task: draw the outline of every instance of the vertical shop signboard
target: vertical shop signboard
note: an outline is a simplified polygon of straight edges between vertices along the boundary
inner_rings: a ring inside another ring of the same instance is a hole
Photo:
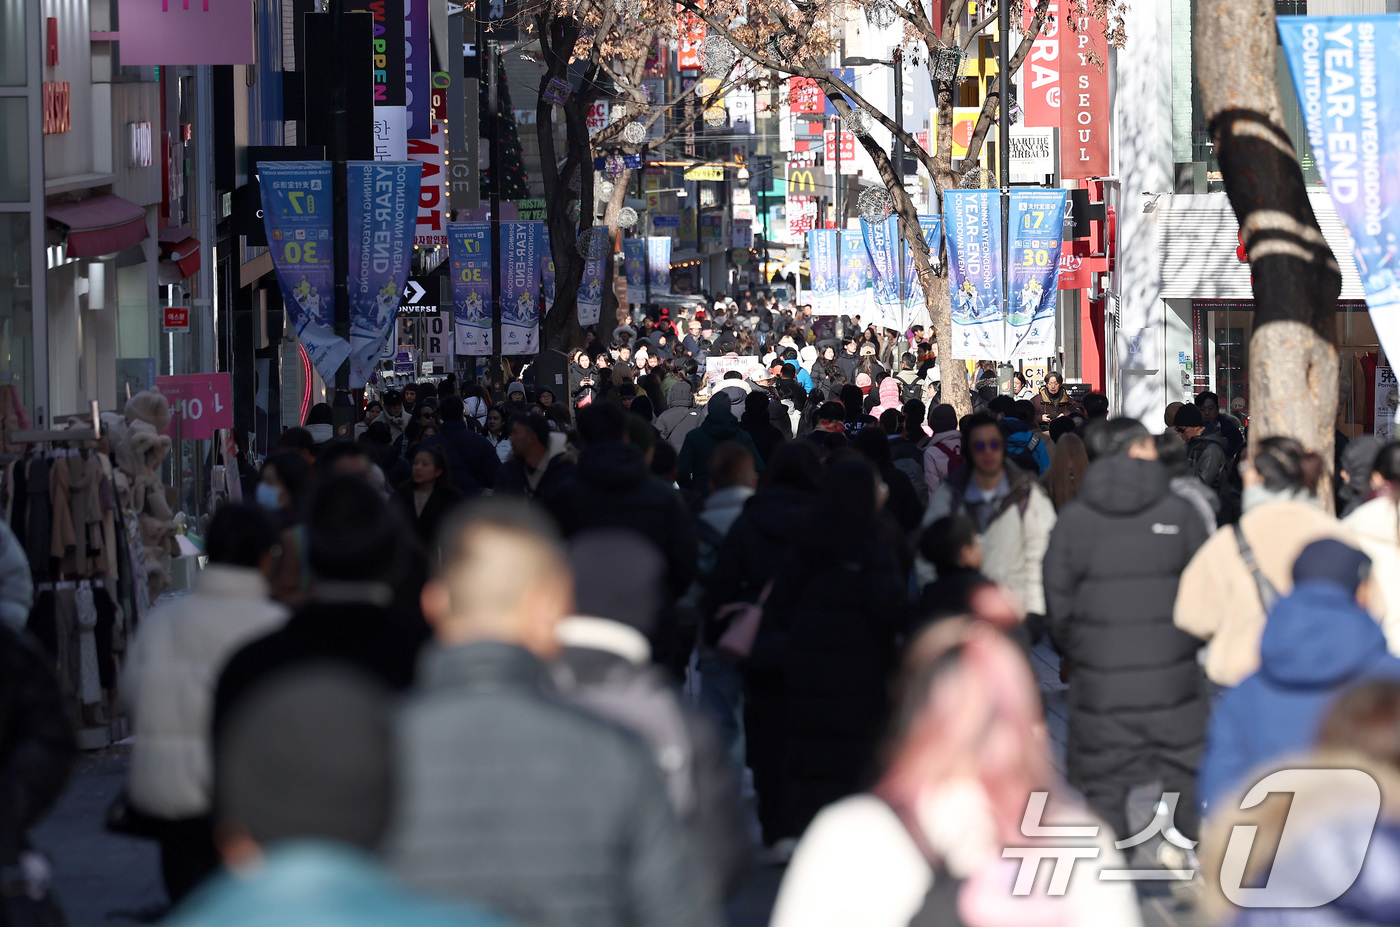
[[[1058,0],[1050,0],[1040,32],[1034,41],[1021,73],[1024,88],[1021,94],[1024,110],[1023,125],[1027,127],[1052,128],[1059,127],[1062,100],[1061,75],[1062,22],[1060,17]],[[1028,29],[1034,16],[1036,4],[1026,4],[1023,15],[1023,29]]]
[[[407,156],[407,129],[406,76],[409,57],[404,35],[406,30],[405,0],[347,0],[344,11],[369,13],[373,16],[372,46],[365,50],[372,60],[374,119],[374,142],[375,160],[405,160]],[[424,67],[424,79],[430,77]]]
[[[491,228],[488,222],[449,223],[448,232],[456,348],[456,354],[467,356],[486,356],[493,353],[492,331],[491,250]]]
[[[1013,190],[1010,195],[1010,242],[1008,294],[1009,304],[1007,318],[1012,360],[1039,359],[1054,355],[1058,293],[1057,281],[1062,240],[1066,197],[1064,190]]]
[[[541,270],[540,254],[544,231],[542,221],[501,222],[500,229],[502,246],[501,265],[501,353],[509,355],[539,353],[539,333]]]
[[[1397,386],[1395,368],[1388,366],[1377,366],[1375,373],[1375,391],[1374,434],[1379,441],[1387,443],[1395,439],[1395,422],[1400,401],[1400,390]]]
[[[1400,58],[1394,53],[1400,41],[1400,16],[1280,16],[1278,27],[1304,117],[1312,153],[1336,209],[1351,235],[1356,265],[1366,294],[1370,317],[1388,357],[1400,357],[1400,281],[1393,262],[1396,237],[1400,235],[1400,216],[1395,208],[1400,197],[1400,165],[1391,153],[1400,147],[1400,114],[1393,102],[1400,93]]]
[[[1004,327],[1001,287],[1001,211],[999,190],[949,190],[944,193],[944,211],[953,334],[953,358],[997,360],[1004,359],[1003,341]]]
[[[1061,143],[1061,174],[1063,178],[1081,179],[1109,176],[1109,85],[1107,69],[1109,54],[1103,23],[1091,13],[1074,12],[1074,28],[1064,32],[1061,106],[1060,111]]]

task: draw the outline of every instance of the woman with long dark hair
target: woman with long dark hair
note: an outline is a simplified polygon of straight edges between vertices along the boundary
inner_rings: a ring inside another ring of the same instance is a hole
[[[419,449],[413,459],[411,477],[396,489],[393,498],[413,526],[418,537],[426,546],[433,543],[442,520],[462,498],[461,493],[451,486],[447,477],[448,463],[443,445],[431,445]]]

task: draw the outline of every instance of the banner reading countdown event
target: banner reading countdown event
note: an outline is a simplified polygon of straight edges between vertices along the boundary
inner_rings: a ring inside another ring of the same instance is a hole
[[[597,324],[600,318],[606,257],[594,260],[590,259],[585,262],[577,297],[579,325],[586,327]],[[604,341],[609,340],[605,336]]]
[[[421,164],[401,161],[348,162],[350,342],[335,335],[331,162],[317,161],[260,162],[259,171],[265,227],[284,303],[300,340],[324,381],[333,382],[337,370],[349,358],[351,388],[363,388],[393,328],[399,297],[406,283],[416,221]]]
[[[456,354],[464,356],[487,356],[493,353],[492,333],[491,238],[489,222],[447,223],[456,339]]]
[[[873,278],[870,257],[861,233],[854,230],[846,230],[840,233],[840,314],[868,318],[871,305],[871,289]]]
[[[501,248],[501,290],[500,301],[502,341],[501,350],[502,355],[534,354],[539,352],[539,330],[541,271],[540,248],[543,236],[543,221],[500,222]]]
[[[1055,323],[1058,293],[1059,254],[1061,250],[1066,193],[1062,190],[1019,190],[1010,192],[1010,262],[1008,288],[1009,310],[1007,314],[1010,359],[1042,359],[1055,355]]]
[[[841,314],[840,307],[841,290],[838,269],[838,232],[833,229],[816,229],[808,231],[810,293],[808,297],[811,303],[814,316],[832,316]]]
[[[628,303],[634,306],[640,306],[646,301],[647,277],[646,244],[644,239],[637,237],[630,237],[623,240],[626,278],[626,291]]]
[[[899,294],[897,217],[891,216],[877,224],[861,218],[862,233],[869,256],[874,277],[870,319],[862,321],[872,321],[879,327],[901,330],[902,311]]]
[[[1400,17],[1389,15],[1366,16],[1281,16],[1276,20],[1303,114],[1313,155],[1337,211],[1351,235],[1356,265],[1366,294],[1371,320],[1388,357],[1400,357],[1400,276],[1391,245],[1400,234],[1400,166],[1393,154],[1400,148],[1400,115],[1394,102],[1400,94],[1400,65],[1395,54],[1400,45]]]
[[[1000,190],[949,190],[944,193],[944,213],[947,246],[954,358],[1004,360],[1003,335],[1004,325],[1001,294],[1001,225]]]

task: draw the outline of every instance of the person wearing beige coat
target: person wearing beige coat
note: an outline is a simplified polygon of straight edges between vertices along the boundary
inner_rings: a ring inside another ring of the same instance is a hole
[[[1309,485],[1316,481],[1301,474],[1299,462],[1317,456],[1308,454],[1291,438],[1270,438],[1261,443],[1252,463],[1243,467],[1245,510],[1237,525],[1221,527],[1197,552],[1182,575],[1174,610],[1174,623],[1180,629],[1210,643],[1205,664],[1207,677],[1221,686],[1235,686],[1259,668],[1260,641],[1266,618],[1257,583],[1241,554],[1236,532],[1242,531],[1262,573],[1281,597],[1292,590],[1292,567],[1303,548],[1314,541],[1329,537],[1357,547],[1355,536],[1333,516],[1321,510]],[[1372,615],[1384,615],[1384,603],[1371,601]]]
[[[1370,557],[1373,563],[1371,574],[1385,601],[1384,612],[1379,615],[1386,638],[1388,651],[1400,657],[1400,497],[1393,493],[1366,502],[1345,518],[1341,524],[1354,535],[1362,551]]]

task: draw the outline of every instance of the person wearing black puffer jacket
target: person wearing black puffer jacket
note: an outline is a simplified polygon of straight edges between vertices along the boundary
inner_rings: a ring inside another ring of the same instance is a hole
[[[617,528],[635,532],[653,543],[667,561],[666,580],[669,602],[681,597],[697,575],[698,536],[689,511],[674,488],[648,470],[647,459],[626,441],[628,414],[618,403],[600,402],[579,410],[578,429],[584,448],[573,471],[545,494],[541,501],[554,518],[566,540],[586,530]],[[663,615],[651,642],[655,659],[666,666],[685,661],[679,649],[688,653],[689,643],[677,639],[675,621]]]
[[[728,627],[713,619],[724,605],[759,602],[791,546],[793,531],[807,512],[822,476],[822,464],[815,445],[807,441],[792,441],[780,447],[752,496],[726,535],[704,592],[703,613],[707,617],[703,633],[712,647]],[[752,769],[764,844],[771,845],[784,838],[796,836],[783,827],[784,696],[786,633],[774,622],[763,621],[750,658],[739,665],[744,677],[744,728],[747,766]]]
[[[1060,512],[1044,562],[1044,584],[1051,635],[1061,653],[1071,662],[1067,770],[1069,783],[1083,792],[1090,806],[1122,839],[1129,836],[1124,804],[1131,787],[1159,780],[1165,792],[1178,792],[1175,827],[1188,838],[1196,837],[1195,776],[1202,752],[1209,707],[1204,677],[1195,657],[1202,642],[1173,625],[1173,611],[1180,575],[1207,537],[1204,524],[1189,502],[1170,493],[1168,472],[1157,462],[1154,439],[1142,424],[1129,418],[1101,423],[1104,454],[1088,469],[1081,493]]]

